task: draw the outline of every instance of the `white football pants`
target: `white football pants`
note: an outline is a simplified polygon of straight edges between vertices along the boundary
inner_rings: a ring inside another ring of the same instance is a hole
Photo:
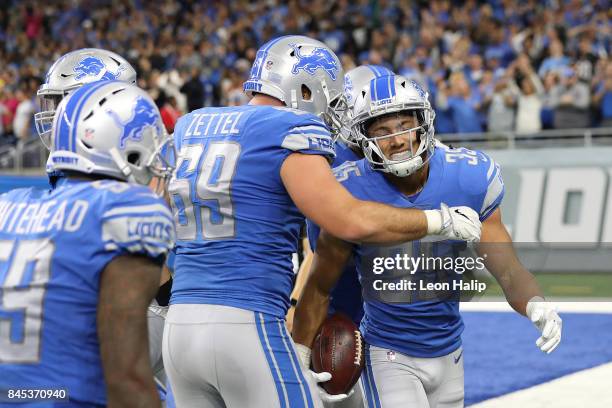
[[[311,376],[302,370],[291,338],[287,332],[284,319],[261,313],[226,306],[199,304],[171,304],[166,320],[163,341],[163,357],[165,369],[171,385],[177,408],[188,408],[225,407],[229,408],[322,407]]]

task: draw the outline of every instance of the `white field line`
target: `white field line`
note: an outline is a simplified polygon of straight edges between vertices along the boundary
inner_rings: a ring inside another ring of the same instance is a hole
[[[599,302],[591,301],[573,302],[563,301],[561,302],[555,302],[558,311],[568,313],[612,313],[612,302]],[[513,310],[506,301],[482,301],[478,302],[462,302],[460,305],[460,310],[469,312],[473,311],[494,312],[512,312]]]
[[[470,408],[579,408],[612,408],[612,390],[610,386],[612,377],[612,362],[596,367],[576,372],[539,385],[491,399],[470,406]]]

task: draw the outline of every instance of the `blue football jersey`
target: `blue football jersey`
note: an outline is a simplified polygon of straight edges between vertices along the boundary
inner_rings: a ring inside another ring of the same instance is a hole
[[[176,171],[169,187],[177,229],[177,236],[171,304],[192,303],[225,305],[284,317],[288,308],[293,275],[292,254],[297,251],[300,227],[304,219],[286,191],[280,175],[281,166],[289,154],[296,153],[322,155],[331,159],[335,153],[330,133],[318,117],[308,113],[280,107],[247,105],[238,107],[200,109],[182,117],[176,125],[174,136],[178,154]]]
[[[330,301],[328,310],[328,314],[332,314],[336,312],[341,312],[347,315],[358,325],[362,319],[363,313],[363,304],[361,294],[361,288],[354,262],[351,258],[345,267],[342,275],[330,295]],[[335,144],[336,157],[331,167],[337,167],[348,161],[356,161],[360,159],[354,151],[341,141],[337,141]],[[316,249],[316,243],[320,230],[317,225],[307,220],[307,230],[309,243],[313,253]]]
[[[61,179],[54,190],[17,189],[0,196],[0,390],[11,388],[50,389],[65,388],[73,406],[106,405],[106,394],[98,341],[96,316],[101,272],[112,259],[123,254],[138,254],[152,258],[161,265],[174,240],[174,227],[170,211],[164,202],[147,188],[110,180],[88,181]]]
[[[441,202],[451,206],[469,206],[480,214],[481,221],[486,219],[500,204],[504,194],[504,187],[499,167],[487,154],[462,148],[452,149],[438,144],[431,159],[428,179],[421,193],[408,197],[401,193],[385,177],[383,173],[373,170],[365,159],[355,162],[347,162],[334,169],[335,176],[356,198],[379,202],[402,208],[439,209]],[[457,301],[417,301],[413,303],[386,303],[366,299],[364,305],[364,316],[361,322],[361,329],[368,344],[391,349],[416,357],[434,357],[446,355],[455,350],[461,345],[462,322]],[[354,256],[359,276],[363,276],[360,267],[362,258],[374,256],[373,251],[379,251],[379,255],[384,257],[389,255],[385,248],[372,245],[354,245]],[[411,254],[417,241],[405,243],[405,253]]]

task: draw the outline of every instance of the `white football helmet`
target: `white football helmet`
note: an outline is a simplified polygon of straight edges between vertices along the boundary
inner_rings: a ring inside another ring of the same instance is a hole
[[[373,79],[385,76],[394,75],[392,71],[385,67],[380,65],[362,65],[347,71],[344,78],[344,93],[348,107],[348,119],[343,124],[340,131],[340,138],[348,145],[352,147],[358,147],[358,143],[351,133],[351,120],[353,116],[354,103],[358,95],[364,87],[369,86]]]
[[[358,140],[366,158],[374,169],[401,177],[405,177],[413,174],[425,164],[432,156],[435,146],[433,121],[435,114],[428,100],[428,94],[414,81],[399,75],[380,77],[374,79],[358,93],[354,102],[353,112],[354,116],[351,127],[353,134]],[[368,135],[367,129],[374,119],[394,113],[409,113],[416,118],[418,126],[410,129],[403,129],[399,132],[372,137]],[[410,142],[410,150],[390,157],[386,157],[379,143],[386,139],[403,135],[415,135],[420,143],[415,152]]]
[[[159,111],[151,97],[142,89],[121,81],[99,81],[84,85],[72,93],[59,104],[52,126],[51,151],[47,166],[47,172],[70,171],[107,176],[138,184],[148,184],[154,176],[165,178],[169,177],[173,169],[169,163],[173,153],[171,141],[164,129]]]
[[[136,84],[136,71],[125,59],[113,52],[101,49],[87,48],[70,52],[62,56],[51,66],[46,75],[45,81],[40,87],[37,93],[40,103],[41,111],[35,114],[35,122],[37,131],[46,147],[50,147],[49,139],[54,113],[61,100],[67,95],[84,84],[101,80],[119,80],[132,84]]]
[[[322,42],[303,36],[292,35],[277,38],[270,41],[259,49],[251,69],[249,79],[244,83],[243,90],[250,95],[259,93],[268,95],[278,99],[291,108],[303,110],[314,114],[322,118],[329,127],[333,134],[337,134],[345,118],[347,108],[342,90],[344,73],[340,61],[333,51]]]

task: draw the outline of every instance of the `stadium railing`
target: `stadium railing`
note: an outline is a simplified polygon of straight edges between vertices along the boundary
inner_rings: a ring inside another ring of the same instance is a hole
[[[612,127],[607,127],[603,128],[590,128],[545,130],[535,133],[498,132],[476,133],[444,134],[436,134],[436,138],[448,145],[455,146],[463,146],[485,150],[492,149],[548,148],[553,147],[589,147],[601,145],[612,145]]]
[[[18,140],[15,145],[8,145],[0,146],[0,171],[14,173],[19,173],[26,169],[44,169],[48,154],[48,150],[44,146],[38,137],[34,137],[27,140]]]
[[[612,127],[592,128],[553,130],[545,130],[537,133],[525,134],[510,132],[465,133],[453,134],[437,134],[436,137],[444,143],[456,147],[461,146],[486,150],[533,148],[568,147],[590,147],[604,145],[612,146]],[[31,172],[35,170],[44,169],[48,152],[38,137],[23,141],[18,141],[16,145],[0,146],[0,172],[11,173]]]

